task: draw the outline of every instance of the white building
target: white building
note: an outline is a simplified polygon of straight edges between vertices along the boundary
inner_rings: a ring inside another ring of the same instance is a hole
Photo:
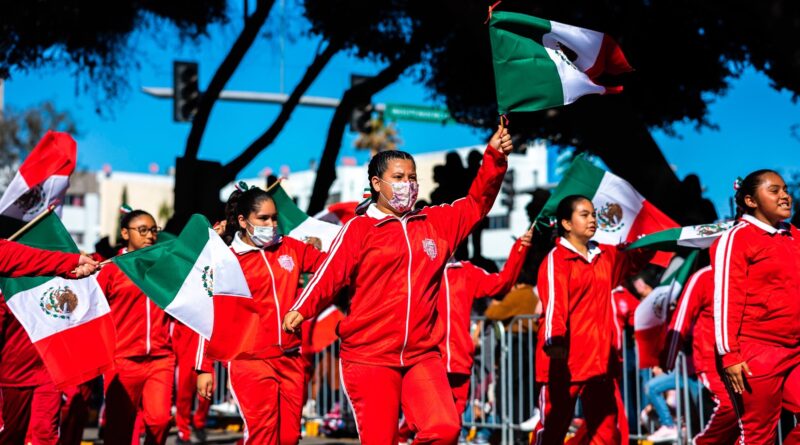
[[[103,237],[110,236],[112,246],[116,240],[119,228],[120,210],[124,193],[127,195],[127,204],[133,208],[146,210],[154,216],[158,224],[163,226],[170,215],[173,204],[174,177],[165,175],[118,172],[107,173],[99,172],[75,172],[71,177],[63,208],[62,221],[80,249],[87,252],[93,252],[95,244]]]

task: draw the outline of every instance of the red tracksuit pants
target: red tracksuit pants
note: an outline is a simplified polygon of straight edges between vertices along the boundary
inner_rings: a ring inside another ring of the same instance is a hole
[[[699,379],[705,387],[712,395],[715,406],[707,424],[705,426],[703,430],[694,437],[694,445],[732,445],[736,443],[740,435],[740,431],[737,416],[727,390],[717,371],[707,372],[703,372],[698,374]]]
[[[617,426],[620,432],[620,444],[629,444],[629,433],[628,420],[625,413],[625,407],[620,388],[619,381],[615,379],[615,396],[617,408]],[[586,445],[590,443],[589,432],[587,423],[583,423],[577,431],[574,436],[566,441],[566,445]]]
[[[463,419],[463,414],[467,406],[469,397],[470,381],[470,374],[447,373],[447,377],[453,397],[457,413],[459,414],[459,420]],[[399,428],[399,442],[406,442],[413,437],[413,432],[410,427],[406,418],[404,418]]]
[[[170,410],[174,381],[175,357],[173,355],[158,357],[134,358],[119,358],[115,360],[116,368],[104,376],[105,398],[105,442],[116,444],[131,444],[137,415],[137,409],[141,409],[141,413],[145,428],[145,445],[163,445],[167,437],[171,416]]]
[[[82,441],[83,433],[89,414],[89,403],[92,391],[89,383],[85,383],[80,385],[66,388],[63,392],[66,402],[61,412],[62,416],[60,431],[60,445],[80,445]]]
[[[541,418],[531,439],[531,443],[537,445],[562,445],[574,414],[575,405],[580,395],[586,422],[588,443],[595,445],[619,445],[621,441],[620,432],[618,426],[618,411],[616,397],[616,384],[614,379],[609,377],[574,383],[566,380],[561,381],[555,380],[541,386],[539,397],[539,407],[541,414]]]
[[[236,360],[229,363],[230,386],[239,407],[244,423],[244,445],[296,445],[300,439],[301,419],[305,382],[305,359],[298,353],[273,358],[257,360]]]
[[[412,430],[416,433],[415,444],[439,444],[444,445],[457,443],[460,430],[460,423],[444,366],[440,356],[434,356],[408,367],[392,367],[364,364],[340,360],[340,372],[343,388],[352,406],[362,445],[396,445],[398,441],[398,418],[401,407]]]
[[[176,374],[176,400],[175,398],[176,411],[175,420],[179,438],[183,440],[190,440],[191,432],[191,428],[197,429],[201,429],[205,428],[211,401],[203,397],[197,396],[197,389],[196,385],[197,377],[193,357],[188,357],[191,360],[179,359]],[[196,398],[197,400],[197,406],[192,417],[192,409]],[[216,375],[212,371],[212,378]]]
[[[0,388],[2,395],[2,418],[5,423],[0,434],[0,445],[24,445],[27,434],[34,445],[55,445],[58,441],[58,433],[61,399],[61,392],[51,383],[33,387],[6,387]]]
[[[740,343],[742,355],[753,376],[745,376],[745,393],[733,397],[733,404],[739,416],[742,430],[741,442],[747,444],[774,444],[777,436],[777,426],[780,418],[781,410],[785,400],[800,400],[800,353],[800,347],[792,348],[742,341]],[[793,431],[790,435],[790,443],[797,434]]]

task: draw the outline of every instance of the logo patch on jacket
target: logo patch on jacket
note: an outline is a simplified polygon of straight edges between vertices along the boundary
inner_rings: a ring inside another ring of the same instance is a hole
[[[434,260],[437,256],[437,247],[434,241],[429,238],[425,238],[422,242],[424,250],[431,260]]]
[[[295,266],[294,260],[291,256],[284,254],[279,257],[278,260],[279,265],[284,269],[289,272],[292,272]]]

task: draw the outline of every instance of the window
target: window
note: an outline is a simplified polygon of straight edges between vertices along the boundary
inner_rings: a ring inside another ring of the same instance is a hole
[[[504,215],[492,216],[488,216],[488,229],[492,230],[497,229],[508,229],[510,226],[510,219],[508,214],[502,214]]]
[[[64,201],[64,205],[68,206],[79,207],[84,207],[85,197],[84,195],[66,195]]]
[[[83,244],[84,240],[84,233],[82,232],[71,232],[70,234],[76,244],[80,245]]]

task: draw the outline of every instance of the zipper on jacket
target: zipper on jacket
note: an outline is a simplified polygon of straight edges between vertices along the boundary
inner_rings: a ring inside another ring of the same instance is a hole
[[[282,347],[281,317],[280,303],[279,302],[276,290],[274,275],[263,250],[259,250],[262,257],[270,275],[272,287],[272,291],[275,303],[276,308],[277,326],[278,341],[278,345]]]
[[[411,303],[411,277],[412,255],[412,251],[407,231],[406,223],[406,219],[399,219],[407,244],[408,252],[409,256],[408,260],[407,279],[407,287],[408,291],[407,302],[407,309],[405,325],[405,333],[404,340],[400,355],[400,365],[404,367],[404,362],[403,357],[406,346],[407,346]]]
[[[447,362],[446,368],[448,373],[452,372],[451,371],[451,354],[450,343],[451,321],[451,305],[450,294],[449,279],[447,275],[448,269],[446,265],[444,269],[444,273],[446,292],[447,323],[446,334],[446,340]]]
[[[151,348],[151,342],[150,338],[151,334],[151,319],[150,300],[147,298],[145,298],[146,310],[146,325],[147,329],[146,336],[146,355],[149,355]]]

